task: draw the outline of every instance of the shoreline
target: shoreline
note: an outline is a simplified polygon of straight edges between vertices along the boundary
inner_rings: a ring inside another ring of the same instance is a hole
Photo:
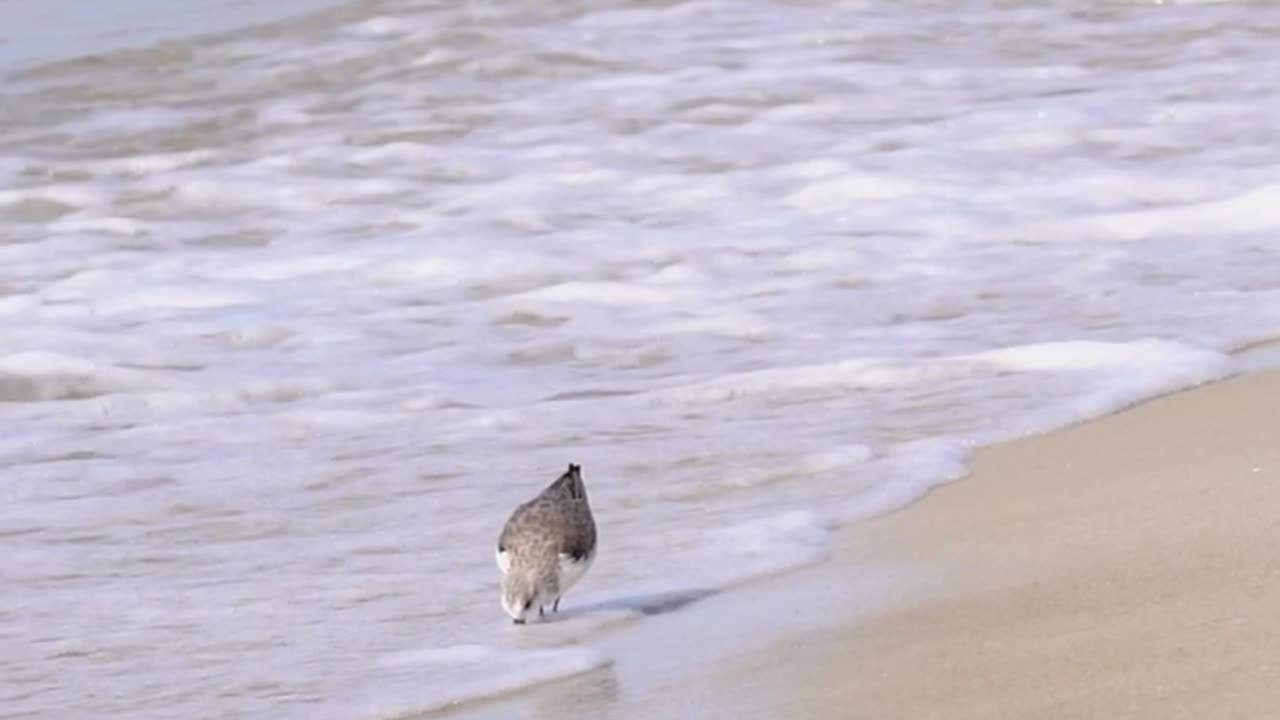
[[[1213,682],[1256,703],[1248,718],[1280,705],[1280,651],[1267,638],[1280,639],[1280,619],[1267,619],[1267,609],[1280,608],[1280,563],[1268,550],[1280,542],[1280,513],[1280,447],[1267,432],[1280,425],[1280,369],[1241,373],[1155,398],[1064,428],[977,449],[965,477],[939,486],[903,508],[841,527],[828,560],[709,597],[672,614],[648,617],[591,640],[613,662],[593,671],[445,713],[470,720],[545,717],[548,709],[634,720],[674,713],[683,718],[831,718],[851,712],[907,718],[1076,717],[1168,718],[1204,699],[1191,717],[1236,717],[1216,712],[1224,701]],[[1238,481],[1224,488],[1211,481],[1224,477]]]
[[[748,692],[739,680],[769,671],[768,689],[757,692],[758,717],[816,718],[837,716],[842,707],[905,718],[1047,717],[1070,718],[1265,717],[1280,705],[1280,559],[1274,550],[1280,540],[1280,376],[1275,370],[1241,375],[1151,400],[1114,414],[1067,428],[978,450],[967,478],[936,489],[912,507],[846,528],[831,571],[853,573],[873,562],[909,571],[915,580],[893,580],[897,598],[892,608],[869,619],[846,620],[740,659],[719,673],[719,681]]]

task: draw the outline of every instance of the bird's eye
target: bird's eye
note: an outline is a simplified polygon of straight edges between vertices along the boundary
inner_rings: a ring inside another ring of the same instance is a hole
[[[532,599],[529,599],[524,605],[524,610],[528,611],[531,607],[532,603]]]

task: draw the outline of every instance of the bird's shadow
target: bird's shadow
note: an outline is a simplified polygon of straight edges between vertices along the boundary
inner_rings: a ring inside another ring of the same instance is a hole
[[[721,590],[706,588],[689,588],[669,591],[628,595],[612,598],[591,601],[563,609],[555,615],[557,620],[569,620],[577,617],[601,613],[622,612],[647,616],[660,615],[677,611],[713,595],[718,594]]]

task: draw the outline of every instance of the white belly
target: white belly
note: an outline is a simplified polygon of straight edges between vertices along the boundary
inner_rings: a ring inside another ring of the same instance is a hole
[[[561,597],[581,579],[594,561],[595,553],[593,552],[577,562],[569,556],[564,554],[560,555],[558,564],[559,574],[559,590]]]
[[[496,561],[499,568],[504,576],[509,571],[511,560],[509,552],[498,550],[495,553]]]

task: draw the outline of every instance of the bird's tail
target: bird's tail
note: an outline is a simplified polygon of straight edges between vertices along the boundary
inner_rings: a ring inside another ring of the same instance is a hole
[[[571,498],[586,500],[587,496],[585,484],[582,478],[580,465],[570,463],[568,469],[548,488],[562,493]]]

